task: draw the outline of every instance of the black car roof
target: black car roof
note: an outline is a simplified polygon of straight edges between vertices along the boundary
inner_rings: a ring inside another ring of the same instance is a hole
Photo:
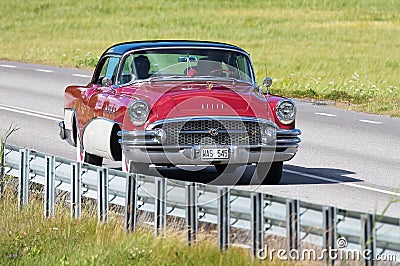
[[[236,46],[230,44],[217,42],[205,41],[199,41],[177,40],[160,40],[156,41],[138,41],[128,42],[116,44],[107,49],[104,54],[117,54],[122,55],[129,51],[133,50],[154,48],[183,47],[197,47],[214,48],[235,50],[243,53],[248,54],[245,50]]]

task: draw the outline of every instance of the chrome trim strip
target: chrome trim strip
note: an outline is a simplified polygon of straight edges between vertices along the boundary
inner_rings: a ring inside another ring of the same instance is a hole
[[[162,138],[159,134],[158,130],[153,128],[158,125],[166,123],[171,123],[192,120],[207,120],[207,117],[183,117],[179,118],[159,120],[148,126],[148,130],[130,131],[123,130],[118,132],[118,136],[122,137],[119,141],[120,144],[125,146],[147,146],[162,145]],[[298,129],[286,130],[278,129],[276,137],[275,145],[269,145],[261,143],[260,145],[231,145],[229,146],[252,148],[269,148],[273,147],[280,148],[297,148],[302,140],[298,137],[302,132]],[[250,117],[228,117],[220,116],[218,117],[211,117],[217,120],[219,119],[224,120],[257,121],[255,122],[264,123],[276,127],[276,124],[269,120]],[[206,130],[186,130],[180,132],[187,134],[210,133]],[[234,134],[246,133],[248,131],[242,130],[234,130],[230,131],[224,130],[219,130],[220,133],[226,132]],[[177,148],[181,149],[184,147],[193,147],[189,145],[172,145],[160,146],[160,147]]]
[[[146,131],[142,130],[132,131],[122,130],[117,133],[118,136],[123,137],[146,137],[146,136],[150,137],[154,137],[155,135],[155,131]]]
[[[302,134],[301,130],[297,129],[287,130],[279,130],[279,129],[275,132],[277,133],[277,137],[281,137],[285,136],[290,137],[294,137]]]
[[[157,146],[161,145],[161,141],[160,143],[157,139],[142,139],[124,140],[120,139],[119,142],[121,145],[136,146],[146,146],[157,145]],[[162,147],[164,146],[159,146]]]
[[[122,138],[118,140],[121,145],[162,145],[162,136],[160,136],[158,131],[156,130],[146,130],[130,131],[122,130],[116,134]]]
[[[183,122],[193,120],[191,121],[212,120],[218,120],[218,121],[222,120],[239,121],[252,122],[256,122],[260,123],[267,124],[277,129],[278,129],[278,126],[272,121],[267,119],[252,117],[247,117],[227,116],[197,116],[193,117],[182,117],[167,119],[159,120],[147,126],[146,130],[151,130],[158,126],[158,125],[166,123]]]
[[[288,145],[297,144],[301,142],[300,138],[297,138],[293,139],[286,139],[276,140],[276,145],[279,146],[284,145]]]
[[[207,134],[211,132],[208,130],[181,130],[180,133],[185,134]],[[233,134],[244,134],[248,132],[245,130],[230,130],[218,129],[218,133],[222,133],[222,134],[226,133]]]
[[[291,130],[277,130],[277,134],[276,145],[277,148],[290,148],[295,147],[296,149],[301,141],[302,140],[298,137],[302,132],[298,129],[293,129]]]
[[[134,141],[121,140],[123,139],[120,140],[121,145],[131,146],[135,146],[135,148],[149,148],[166,150],[171,149],[175,150],[180,149],[191,149],[195,147],[196,146],[200,147],[201,146],[207,146],[209,147],[213,145],[192,145],[194,146],[188,145],[166,145],[160,146],[155,143],[153,139],[144,140],[144,142],[142,143],[137,143]],[[234,147],[249,149],[259,148],[264,149],[270,149],[281,148],[283,147],[278,147],[274,145],[260,144],[262,145],[254,145],[248,144],[250,145],[218,145],[216,146],[227,147],[231,149]],[[152,143],[153,144],[151,147],[147,147],[148,143]]]

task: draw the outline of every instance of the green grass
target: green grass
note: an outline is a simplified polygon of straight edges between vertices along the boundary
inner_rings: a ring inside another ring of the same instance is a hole
[[[16,196],[9,188],[0,197],[0,265],[135,265],[259,265],[263,263],[256,260],[252,262],[249,251],[239,248],[231,248],[224,252],[219,252],[216,245],[216,239],[205,239],[192,246],[186,246],[184,235],[178,232],[168,231],[166,237],[159,237],[155,238],[151,230],[142,228],[131,234],[125,234],[122,222],[113,215],[109,223],[98,225],[94,210],[90,211],[86,208],[81,219],[70,219],[68,207],[57,206],[55,218],[47,219],[43,217],[43,203],[36,196],[31,197],[29,205],[21,211],[17,210]],[[282,265],[278,260],[274,265]]]
[[[340,101],[345,108],[400,117],[399,103],[400,99],[400,15],[400,0],[340,0],[336,1],[318,0],[249,1],[233,0],[220,1],[216,0],[198,1],[189,0],[177,1],[148,0],[144,1],[51,1],[5,0],[2,6],[2,15],[0,19],[0,58],[4,59],[92,69],[101,53],[110,45],[121,41],[151,39],[197,39],[219,41],[236,44],[250,52],[260,83],[265,75],[265,65],[268,65],[268,74],[275,80],[271,92],[284,94],[293,97]]]

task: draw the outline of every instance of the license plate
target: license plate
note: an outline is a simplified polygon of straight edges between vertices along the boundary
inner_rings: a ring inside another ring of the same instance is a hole
[[[229,149],[227,148],[202,148],[201,151],[201,159],[204,160],[225,159],[229,159]]]

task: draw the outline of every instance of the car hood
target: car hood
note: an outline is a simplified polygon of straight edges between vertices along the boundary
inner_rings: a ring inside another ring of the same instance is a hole
[[[126,89],[124,93],[130,93],[132,98],[143,100],[147,102],[152,111],[148,123],[164,119],[180,117],[217,116],[239,116],[254,117],[273,120],[273,115],[272,115],[267,101],[264,95],[258,93],[258,88],[249,84],[233,84],[230,82],[220,82],[209,81],[205,82],[155,83],[144,82]]]

